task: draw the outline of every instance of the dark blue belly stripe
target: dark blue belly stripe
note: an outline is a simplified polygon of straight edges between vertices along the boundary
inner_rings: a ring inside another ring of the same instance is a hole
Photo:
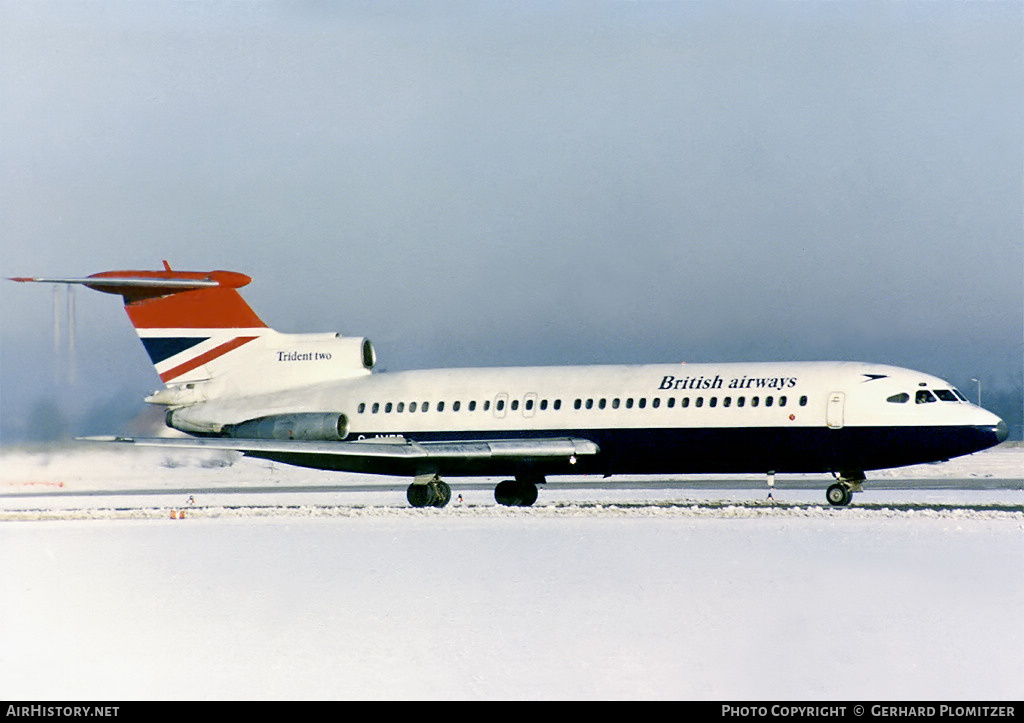
[[[995,445],[1000,441],[994,426],[928,427],[846,427],[834,430],[823,427],[600,429],[529,431],[522,430],[405,432],[391,432],[416,441],[454,441],[471,439],[556,438],[573,437],[587,439],[599,445],[601,452],[594,457],[582,456],[572,465],[566,460],[535,459],[488,460],[484,461],[456,459],[433,463],[430,469],[412,467],[400,460],[356,459],[286,453],[252,454],[285,463],[315,468],[397,475],[414,475],[430,472],[451,476],[506,475],[529,473],[548,475],[585,474],[688,474],[855,472],[939,461]]]

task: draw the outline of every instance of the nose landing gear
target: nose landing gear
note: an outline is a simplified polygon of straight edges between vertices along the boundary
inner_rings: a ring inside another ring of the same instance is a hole
[[[862,491],[862,484],[866,479],[863,472],[842,472],[834,474],[836,482],[828,487],[826,493],[826,500],[833,506],[845,506],[849,504],[852,498],[853,493]]]

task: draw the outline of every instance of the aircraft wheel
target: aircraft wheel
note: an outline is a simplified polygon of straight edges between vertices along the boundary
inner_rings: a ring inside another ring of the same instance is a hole
[[[499,505],[508,506],[515,506],[515,482],[512,480],[506,480],[499,483],[495,488],[494,494],[495,500]]]
[[[406,490],[406,498],[413,507],[426,507],[430,501],[430,492],[425,484],[410,484],[408,490]]]
[[[441,480],[440,479],[428,486],[433,488],[434,499],[432,503],[434,507],[441,508],[445,507],[449,502],[451,498],[451,489],[449,485]]]
[[[429,506],[431,499],[430,485],[424,484],[410,484],[407,490],[407,500],[412,507],[420,508]]]
[[[425,484],[410,484],[407,490],[407,500],[411,506],[416,508],[431,507],[444,508],[451,499],[451,489],[449,485],[439,479],[435,479]]]
[[[538,498],[538,490],[536,484],[529,482],[524,482],[516,480],[506,480],[499,483],[495,489],[495,499],[498,504],[505,506],[518,506],[525,507],[532,506]]]
[[[836,483],[828,487],[826,493],[826,497],[829,503],[834,506],[845,506],[849,504],[852,498],[852,493],[849,487],[840,483]]]

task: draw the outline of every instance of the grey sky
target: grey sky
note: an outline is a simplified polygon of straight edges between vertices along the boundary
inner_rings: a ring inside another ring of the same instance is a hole
[[[891,362],[939,374],[966,388],[977,374],[993,385],[1020,385],[1023,351],[1024,62],[1021,2],[765,2],[426,3],[0,2],[0,273],[77,275],[122,268],[231,269],[254,276],[245,296],[268,323],[283,331],[339,330],[375,339],[382,364],[391,369],[441,365],[845,358]],[[49,393],[54,383],[51,292],[4,282],[0,286],[0,422],[9,430]],[[98,408],[115,397],[136,398],[158,383],[115,298],[78,291],[77,384],[66,392],[76,405]]]

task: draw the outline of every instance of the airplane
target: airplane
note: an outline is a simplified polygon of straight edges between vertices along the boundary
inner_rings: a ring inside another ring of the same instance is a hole
[[[164,386],[144,400],[166,408],[166,425],[188,437],[105,437],[101,440],[139,445],[234,450],[249,456],[302,467],[412,478],[406,496],[413,507],[444,507],[452,498],[446,478],[473,476],[509,477],[495,485],[495,502],[508,506],[531,506],[548,477],[563,475],[765,474],[770,488],[778,473],[820,473],[834,476],[824,495],[832,506],[846,506],[863,487],[866,471],[941,461],[993,447],[1008,437],[1005,421],[970,402],[949,383],[931,375],[890,365],[842,361],[663,364],[439,369],[380,372],[371,340],[334,333],[287,334],[268,327],[237,292],[253,279],[234,271],[177,272],[164,260],[162,270],[107,271],[82,278],[13,278],[19,282],[74,284],[122,297],[124,306]]]

